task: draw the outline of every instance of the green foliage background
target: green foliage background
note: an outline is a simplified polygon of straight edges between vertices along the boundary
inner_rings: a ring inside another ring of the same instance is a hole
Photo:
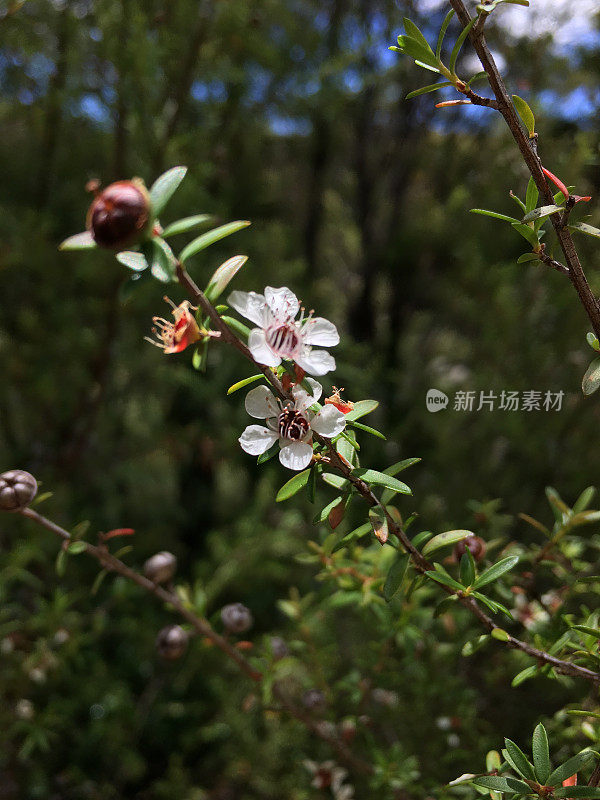
[[[253,610],[257,649],[275,632],[289,639],[305,669],[304,688],[322,682],[330,699],[327,719],[377,717],[377,735],[364,728],[361,747],[399,764],[401,797],[423,796],[464,771],[483,770],[485,752],[505,734],[522,744],[538,719],[581,697],[581,687],[542,679],[510,690],[510,679],[529,662],[494,646],[467,660],[460,647],[479,633],[470,619],[433,619],[427,597],[389,608],[331,601],[329,585],[315,580],[315,565],[302,562],[308,540],[325,537],[310,524],[314,511],[303,498],[275,507],[273,494],[288,477],[275,461],[259,469],[236,443],[246,419],[241,394],[226,398],[226,387],[250,373],[238,355],[214,345],[205,376],[193,371],[188,355],[166,357],[143,342],[153,314],[164,313],[161,286],[148,281],[124,300],[125,269],[106,253],[60,254],[58,242],[83,228],[86,180],[142,176],[148,184],[169,165],[186,164],[191,168],[164,221],[206,211],[223,220],[251,218],[253,227],[204,251],[189,267],[201,284],[221,261],[238,251],[251,257],[236,285],[245,289],[287,285],[340,327],[336,382],[351,400],[370,396],[381,402],[373,421],[389,438],[363,441],[363,462],[379,469],[410,455],[424,460],[409,473],[415,497],[402,499],[401,513],[420,512],[419,529],[471,528],[485,537],[528,542],[535,536],[516,515],[523,511],[549,521],[543,487],[555,484],[569,504],[598,476],[598,403],[578,390],[591,353],[585,342],[586,321],[566,278],[539,266],[515,263],[523,245],[509,227],[467,212],[479,206],[514,214],[508,189],[524,194],[527,176],[507,133],[488,109],[435,111],[431,95],[404,103],[423,75],[386,50],[400,29],[404,5],[380,0],[267,0],[262,3],[145,0],[32,1],[0,7],[0,273],[2,308],[0,323],[0,467],[30,469],[52,494],[43,511],[67,527],[90,519],[92,532],[130,525],[136,532],[128,562],[137,565],[158,549],[172,550],[180,560],[179,579],[194,586],[216,626],[221,605],[240,600]],[[1,796],[9,798],[305,798],[317,796],[302,760],[330,758],[329,751],[294,722],[251,702],[252,690],[219,655],[195,639],[183,661],[164,665],[154,656],[154,637],[172,616],[136,589],[110,577],[92,597],[96,566],[82,557],[70,559],[64,576],[54,570],[58,542],[14,517],[0,518]],[[495,29],[490,37],[507,59],[507,81],[535,107],[543,162],[585,196],[600,190],[597,125],[560,114],[559,100],[577,86],[594,87],[598,80],[598,49],[557,54],[547,43],[509,42]],[[446,391],[565,390],[561,413],[426,411],[424,394],[432,386]],[[278,604],[292,588],[314,597],[294,626]],[[580,246],[593,289],[600,291],[598,250],[590,239]],[[559,741],[565,750],[586,745],[585,731],[561,718]],[[373,687],[395,691],[398,703],[388,708],[373,700]],[[428,14],[421,20],[431,37],[443,15]]]

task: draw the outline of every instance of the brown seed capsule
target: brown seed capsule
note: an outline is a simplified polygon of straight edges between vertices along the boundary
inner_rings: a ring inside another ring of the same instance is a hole
[[[86,225],[97,245],[114,250],[120,250],[133,244],[142,234],[148,223],[150,215],[150,201],[148,193],[142,182],[134,179],[133,181],[121,181],[111,184],[96,195],[88,211]]]
[[[184,629],[178,625],[172,625],[164,628],[158,633],[155,644],[159,655],[163,658],[169,660],[176,660],[185,654],[188,642],[188,635]]]
[[[0,510],[12,512],[20,511],[29,505],[37,494],[37,483],[32,474],[22,470],[13,470],[0,474]]]
[[[177,563],[176,557],[171,553],[167,551],[162,551],[149,558],[144,564],[143,571],[147,578],[157,584],[169,582],[173,577],[176,571]]]
[[[253,618],[250,610],[241,603],[233,603],[225,606],[221,609],[221,618],[224,625],[230,632],[238,634],[246,631],[253,625]]]
[[[454,548],[454,555],[459,562],[468,547],[475,561],[479,561],[484,557],[486,550],[486,542],[480,537],[473,535],[462,540],[457,543]]]

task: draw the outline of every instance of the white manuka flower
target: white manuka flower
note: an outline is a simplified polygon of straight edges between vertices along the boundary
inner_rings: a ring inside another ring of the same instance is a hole
[[[283,358],[291,359],[307,373],[319,376],[335,369],[335,359],[324,350],[313,350],[311,344],[329,347],[339,344],[339,335],[334,324],[322,317],[304,316],[304,309],[299,320],[295,319],[300,309],[299,301],[292,291],[285,287],[278,288],[266,287],[264,295],[253,292],[233,291],[228,299],[228,303],[243,316],[258,326],[250,332],[248,346],[254,358],[258,363],[271,367],[277,367]]]
[[[249,415],[255,418],[266,420],[267,427],[259,425],[249,425],[239,439],[242,449],[252,455],[258,456],[265,452],[278,441],[280,448],[279,459],[284,466],[293,470],[304,470],[311,462],[313,453],[312,442],[313,432],[329,438],[337,436],[345,427],[345,415],[332,405],[326,405],[317,412],[311,411],[309,407],[319,401],[322,391],[321,385],[315,381],[307,378],[312,390],[312,395],[299,385],[295,385],[292,389],[293,402],[285,404],[278,400],[267,386],[261,385],[250,391],[246,397],[245,408]]]

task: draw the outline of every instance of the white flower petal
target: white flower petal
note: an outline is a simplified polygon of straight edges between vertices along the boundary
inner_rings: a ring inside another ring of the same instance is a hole
[[[322,387],[318,382],[311,378],[304,379],[308,382],[312,390],[311,394],[308,393],[304,387],[299,384],[294,385],[292,389],[292,395],[294,399],[296,410],[303,411],[318,401],[322,394]]]
[[[261,327],[265,325],[266,308],[267,308],[265,297],[254,292],[245,292],[236,290],[230,294],[227,301],[238,313]]]
[[[280,449],[279,459],[282,465],[292,470],[299,471],[305,469],[311,462],[313,453],[313,449],[311,445],[305,442],[290,442]]]
[[[336,365],[335,360],[326,350],[313,350],[309,347],[305,347],[300,356],[295,359],[296,363],[308,373],[319,376],[331,371],[335,370]]]
[[[256,425],[249,425],[244,431],[238,440],[243,450],[251,455],[257,456],[267,451],[278,439],[278,434],[262,426]]]
[[[255,361],[266,366],[275,367],[281,363],[281,358],[272,351],[267,345],[264,331],[259,328],[254,328],[250,333],[248,341],[248,347]]]
[[[325,346],[327,347],[337,345],[340,339],[336,326],[325,318],[319,317],[308,319],[303,327],[302,331],[304,343],[314,345]]]
[[[277,288],[269,287],[265,287],[265,299],[270,311],[276,319],[283,322],[289,319],[295,318],[299,310],[300,305],[296,296],[291,290],[286,287]]]
[[[344,414],[331,404],[327,404],[321,409],[310,422],[310,427],[318,434],[331,438],[338,435],[345,427],[346,422]]]
[[[279,407],[275,397],[269,388],[263,384],[251,390],[247,395],[245,401],[245,409],[250,416],[260,419],[266,419],[279,415]]]

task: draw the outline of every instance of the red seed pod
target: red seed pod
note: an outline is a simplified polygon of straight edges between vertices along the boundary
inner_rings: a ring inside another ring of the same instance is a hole
[[[158,634],[156,640],[156,649],[161,657],[168,660],[176,660],[185,654],[188,643],[188,635],[184,629],[178,625],[173,625],[163,628]]]
[[[4,473],[0,474],[0,510],[4,511],[15,512],[22,510],[30,504],[37,494],[37,483],[32,474],[22,470],[12,470]]]
[[[454,555],[459,562],[468,547],[475,561],[481,561],[485,555],[486,549],[486,542],[480,537],[473,535],[462,540],[457,543],[454,548]]]
[[[148,192],[142,182],[135,179],[131,181],[121,181],[113,183],[97,194],[88,211],[86,226],[98,246],[114,250],[121,250],[133,244],[142,234],[148,223],[150,215],[150,200]]]

